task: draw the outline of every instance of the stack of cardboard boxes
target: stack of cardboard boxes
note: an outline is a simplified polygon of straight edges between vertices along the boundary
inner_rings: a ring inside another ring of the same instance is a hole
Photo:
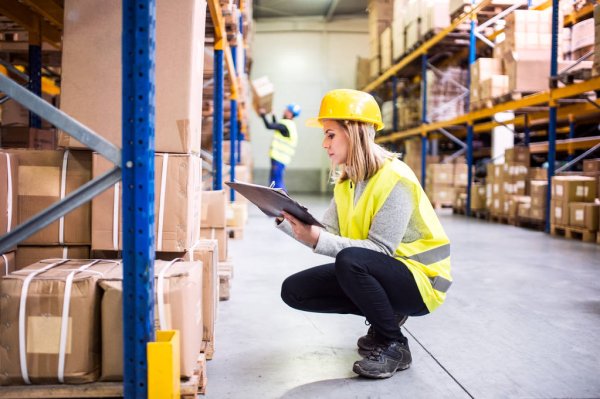
[[[454,179],[455,169],[455,165],[451,163],[444,164],[431,164],[427,166],[426,181],[426,192],[432,204],[436,207],[451,205],[454,203],[455,195]]]
[[[579,227],[595,232],[598,228],[598,206],[595,202],[597,195],[597,182],[593,177],[581,176],[556,176],[552,178],[551,220],[552,226],[564,227],[568,226],[575,227]]]
[[[390,27],[392,22],[394,4],[393,0],[369,0],[368,5],[369,46],[370,50],[370,77],[373,78],[377,77],[383,69],[381,62],[381,40],[382,34],[385,41],[386,61],[386,65],[391,62],[390,52],[391,44],[387,41],[391,40],[391,31]],[[384,35],[387,28],[388,30]]]
[[[427,106],[428,112],[427,119],[431,122],[450,120],[460,115],[464,114],[465,106],[464,85],[466,85],[467,77],[466,70],[458,67],[450,67],[439,70],[433,71],[428,71],[427,100],[428,104]]]

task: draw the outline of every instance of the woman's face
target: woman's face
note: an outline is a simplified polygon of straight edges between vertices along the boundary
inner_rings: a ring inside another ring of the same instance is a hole
[[[347,133],[337,121],[333,120],[322,120],[324,134],[323,147],[327,152],[332,163],[336,165],[345,164],[347,160],[349,147],[349,138]]]

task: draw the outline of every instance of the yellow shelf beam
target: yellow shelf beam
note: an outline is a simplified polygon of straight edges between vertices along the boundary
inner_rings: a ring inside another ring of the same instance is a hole
[[[46,19],[54,26],[61,30],[63,29],[63,19],[64,11],[63,6],[54,0],[21,0],[21,2]]]
[[[224,50],[224,57],[228,73],[231,86],[231,94],[230,99],[234,100],[238,99],[238,95],[239,91],[237,77],[231,51],[226,35],[225,24],[220,4],[218,0],[209,0],[208,4],[215,31],[215,50]]]
[[[492,0],[483,0],[471,10],[463,13],[452,22],[451,25],[446,28],[424,43],[414,51],[412,52],[386,71],[374,81],[367,85],[362,90],[366,92],[370,92],[384,83],[412,62],[419,56],[425,54],[431,48],[438,43],[454,30],[462,23],[470,17],[485,7],[491,4]]]
[[[511,101],[497,105],[491,108],[476,111],[462,115],[450,120],[437,122],[410,129],[400,132],[390,134],[377,139],[377,143],[387,143],[408,137],[422,134],[450,126],[469,124],[476,124],[477,120],[491,117],[497,113],[516,110],[529,107],[544,105],[557,100],[574,96],[595,90],[600,90],[600,77],[595,77],[590,80],[547,91],[534,94],[518,100]],[[582,104],[577,106],[578,108],[589,109]]]

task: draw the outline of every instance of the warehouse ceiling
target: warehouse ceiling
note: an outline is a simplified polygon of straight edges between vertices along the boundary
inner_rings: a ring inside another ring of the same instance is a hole
[[[366,9],[368,0],[255,0],[253,3],[253,17],[258,20],[270,18],[319,16],[329,20],[341,17],[367,17]]]

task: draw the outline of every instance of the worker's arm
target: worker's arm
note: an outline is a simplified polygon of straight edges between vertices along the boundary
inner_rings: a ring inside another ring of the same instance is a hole
[[[270,122],[268,121],[265,113],[261,113],[261,117],[264,123],[266,128],[270,130],[277,130],[285,137],[289,137],[289,132],[286,126],[282,124],[276,123],[274,118],[273,120],[274,122]]]
[[[415,206],[413,202],[411,193],[408,187],[402,184],[398,183],[373,219],[367,239],[363,240],[358,240],[342,237],[334,230],[337,225],[332,219],[337,219],[337,211],[334,206],[335,212],[330,208],[323,219],[323,223],[329,227],[334,227],[333,232],[329,229],[321,231],[314,252],[324,255],[334,257],[343,249],[349,247],[359,247],[373,250],[392,256],[404,237]]]

